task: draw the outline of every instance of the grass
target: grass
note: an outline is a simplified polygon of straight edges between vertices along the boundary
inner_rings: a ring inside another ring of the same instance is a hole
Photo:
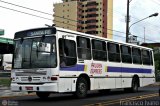
[[[9,87],[11,82],[10,78],[0,78],[0,86],[3,85],[1,86],[5,86]]]

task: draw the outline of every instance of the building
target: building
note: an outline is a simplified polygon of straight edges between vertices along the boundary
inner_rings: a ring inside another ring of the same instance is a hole
[[[53,21],[56,26],[61,27],[67,29],[73,30],[81,32],[95,35],[112,39],[112,35],[113,19],[113,0],[63,0],[63,3],[54,4],[54,16],[53,14],[54,19]]]

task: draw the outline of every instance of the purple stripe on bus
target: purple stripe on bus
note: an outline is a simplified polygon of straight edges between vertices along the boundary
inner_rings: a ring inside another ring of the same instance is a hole
[[[115,72],[130,73],[150,73],[153,71],[150,69],[138,68],[134,68],[120,67],[116,67],[108,66],[108,68],[107,72]],[[64,67],[62,68],[61,66],[60,70],[63,71],[84,71],[84,69],[85,65],[80,65],[78,64],[72,67]]]
[[[150,69],[137,68],[133,68],[121,67],[113,67],[109,66],[108,68],[108,72],[116,72],[129,73],[151,73],[152,70]]]
[[[78,65],[78,64],[72,67],[61,67],[60,70],[63,71],[84,71],[84,66],[86,65]]]

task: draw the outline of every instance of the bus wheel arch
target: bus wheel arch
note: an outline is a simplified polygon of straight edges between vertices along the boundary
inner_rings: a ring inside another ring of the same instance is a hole
[[[90,79],[88,75],[86,74],[81,74],[77,79],[76,83],[76,87],[75,96],[79,98],[83,98],[87,96],[87,91],[90,90]]]
[[[134,92],[138,92],[138,87],[140,87],[140,83],[139,76],[138,75],[134,75],[132,79],[131,87],[131,91]]]

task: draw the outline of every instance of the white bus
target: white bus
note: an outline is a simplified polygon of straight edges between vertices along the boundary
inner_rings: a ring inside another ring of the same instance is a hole
[[[12,67],[12,58],[13,54],[4,54],[3,57],[3,64],[2,62],[4,69],[3,67],[4,71],[6,70],[10,71],[9,70],[11,71]]]
[[[126,90],[129,90],[133,92],[137,92],[139,87],[145,86],[155,82],[155,72],[154,65],[153,50],[149,48],[144,47],[131,44],[124,43],[111,40],[78,32],[55,27],[50,27],[46,28],[39,28],[22,31],[16,33],[14,38],[15,48],[13,59],[13,68],[11,76],[12,81],[11,84],[11,91],[20,91],[35,92],[40,98],[44,98],[48,97],[50,93],[73,93],[79,98],[86,97],[87,91],[92,90],[97,90],[105,92],[109,91],[110,89],[123,88]]]

